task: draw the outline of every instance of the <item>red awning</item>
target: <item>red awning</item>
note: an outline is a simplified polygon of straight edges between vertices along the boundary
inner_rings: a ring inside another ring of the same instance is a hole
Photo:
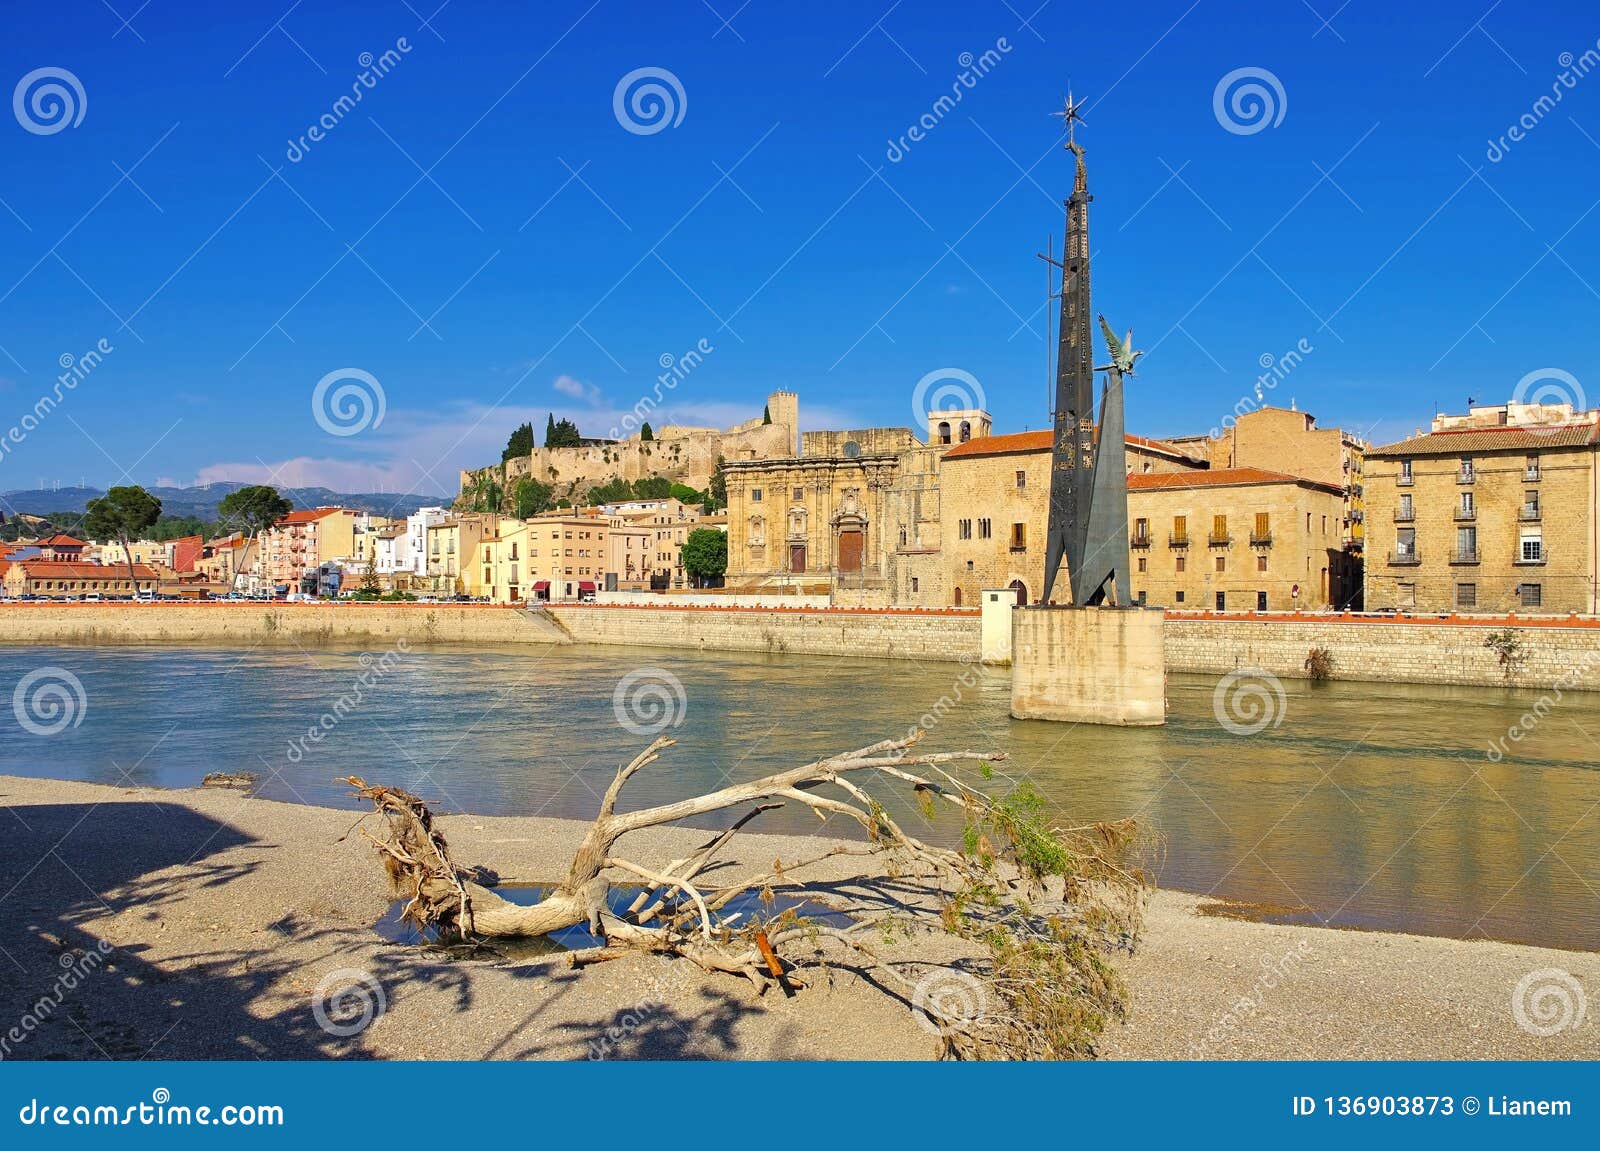
[[[578,585],[580,593],[585,592],[593,592],[597,590],[595,582],[586,581],[580,581]]]
[[[550,587],[550,581],[537,581],[532,585],[532,589],[537,592],[540,591],[547,591]]]

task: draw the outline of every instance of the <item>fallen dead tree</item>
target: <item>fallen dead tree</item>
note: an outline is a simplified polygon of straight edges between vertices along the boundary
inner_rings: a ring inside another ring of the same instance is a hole
[[[618,813],[617,802],[630,779],[654,763],[674,741],[661,737],[616,773],[564,879],[533,906],[510,903],[475,881],[475,872],[456,863],[426,804],[411,793],[350,777],[347,781],[385,820],[382,835],[369,834],[405,904],[404,919],[442,939],[466,941],[535,936],[584,924],[603,944],[569,956],[576,967],[641,951],[678,956],[710,971],[745,977],[762,990],[776,983],[791,995],[806,969],[853,968],[902,993],[941,1039],[941,1054],[959,1058],[1068,1058],[1086,1056],[1107,1020],[1122,1014],[1125,991],[1109,960],[1113,952],[1132,947],[1148,882],[1127,860],[1136,829],[1131,821],[1063,829],[1047,825],[1042,800],[1024,783],[1002,795],[990,788],[1001,753],[915,753],[916,736],[872,745],[662,806]],[[729,842],[762,813],[790,802],[859,826],[867,838],[722,882]],[[813,899],[819,865],[840,858],[856,881],[892,889],[890,900],[873,902],[844,927],[828,926],[789,911],[724,920],[720,913],[734,900],[755,894],[768,906],[777,892]],[[683,858],[648,865],[623,855],[618,845],[630,833],[753,804],[729,827]],[[929,817],[940,803],[958,811],[965,829],[959,849],[937,846],[911,835],[872,793],[873,784],[908,789]],[[962,941],[961,958],[939,964],[904,954],[920,933]],[[626,906],[610,898],[614,883],[639,890]]]

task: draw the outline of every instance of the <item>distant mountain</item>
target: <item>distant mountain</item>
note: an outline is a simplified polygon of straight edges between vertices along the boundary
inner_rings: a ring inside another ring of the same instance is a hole
[[[341,493],[320,487],[291,489],[280,486],[280,493],[298,509],[322,506],[341,506],[396,517],[413,514],[421,507],[431,505],[449,506],[454,497],[427,495],[399,495],[383,493]],[[0,509],[9,517],[15,514],[45,515],[60,512],[83,512],[88,502],[105,494],[103,490],[90,487],[63,487],[58,489],[18,490],[0,493]],[[163,515],[188,516],[211,521],[219,519],[218,505],[227,494],[249,485],[239,482],[219,482],[195,487],[151,487],[146,490],[162,501]]]

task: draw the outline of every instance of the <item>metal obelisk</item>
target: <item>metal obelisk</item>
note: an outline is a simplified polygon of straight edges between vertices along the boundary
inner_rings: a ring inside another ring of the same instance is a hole
[[[1075,142],[1075,127],[1081,106],[1069,97],[1062,115],[1067,129],[1066,147],[1075,157],[1074,189],[1066,204],[1066,233],[1061,266],[1060,321],[1056,371],[1052,472],[1043,601],[1048,604],[1062,561],[1066,560],[1073,604],[1081,606],[1101,605],[1110,597],[1117,606],[1128,606],[1126,460],[1121,366],[1111,364],[1097,424],[1095,408],[1088,207],[1093,198],[1088,189],[1084,149]]]

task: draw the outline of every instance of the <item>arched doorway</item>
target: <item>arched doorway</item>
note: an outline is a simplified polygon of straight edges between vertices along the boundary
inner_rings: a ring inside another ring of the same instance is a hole
[[[1014,579],[1008,586],[1014,593],[1016,597],[1016,602],[1018,606],[1026,606],[1028,602],[1026,585],[1019,579]]]
[[[962,590],[959,586],[954,589],[953,598],[953,605],[956,607],[961,607],[963,603]]]

